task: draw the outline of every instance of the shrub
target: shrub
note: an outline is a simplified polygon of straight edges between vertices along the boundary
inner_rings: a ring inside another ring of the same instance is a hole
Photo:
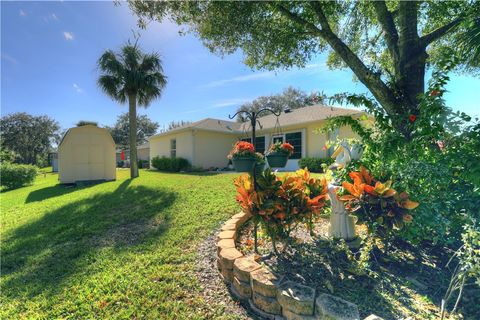
[[[8,163],[7,162],[0,164],[1,177],[0,178],[0,185],[8,189],[13,189],[21,187],[25,185],[32,184],[37,174],[37,167],[30,165],[24,165]]]
[[[327,184],[325,179],[319,179],[311,178],[309,172],[305,170],[298,170],[294,175],[276,176],[269,168],[257,177],[257,191],[254,191],[253,184],[249,175],[243,175],[237,178],[234,182],[237,189],[237,195],[236,199],[245,212],[251,213],[256,223],[260,222],[271,238],[275,248],[275,238],[288,238],[291,231],[300,223],[305,223],[310,226],[314,217],[320,215],[327,199]]]
[[[310,158],[306,157],[308,158],[303,158],[299,160],[299,167],[303,169],[307,168],[311,172],[317,173],[321,173],[325,172],[326,167],[327,167],[333,163],[333,159],[329,158],[324,158],[326,159],[312,157]]]
[[[420,204],[409,199],[409,195],[405,192],[397,193],[397,191],[391,187],[392,182],[388,181],[384,183],[377,181],[362,165],[359,171],[353,171],[349,173],[349,178],[353,180],[353,184],[347,181],[343,181],[342,185],[346,194],[339,197],[340,200],[345,202],[345,209],[358,217],[358,222],[367,224],[369,233],[376,234],[384,238],[388,237],[394,229],[402,229],[404,225],[412,222],[413,218],[409,211],[415,208]]]
[[[152,167],[153,167],[160,171],[175,172],[177,172],[187,170],[191,167],[191,165],[187,159],[182,158],[178,157],[172,158],[168,158],[164,156],[162,157],[157,156],[151,159]]]
[[[149,161],[147,160],[138,160],[138,167],[141,168],[149,168]]]
[[[125,164],[126,163],[122,160],[118,161],[117,162],[117,167],[123,168]]]

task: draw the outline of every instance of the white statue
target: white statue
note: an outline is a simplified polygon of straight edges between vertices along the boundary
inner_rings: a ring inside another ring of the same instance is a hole
[[[330,219],[330,236],[347,240],[348,241],[354,240],[356,237],[355,229],[356,217],[349,215],[344,206],[343,202],[338,199],[337,194],[338,185],[335,182],[328,185],[328,192],[332,207],[332,213]],[[353,160],[359,160],[363,152],[363,147],[359,144],[354,144],[351,148],[347,142],[343,141],[333,154],[331,158],[335,158],[335,162],[329,169],[334,170],[345,168]]]

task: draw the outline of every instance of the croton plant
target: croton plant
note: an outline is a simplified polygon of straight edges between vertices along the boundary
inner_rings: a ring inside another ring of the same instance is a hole
[[[253,144],[245,141],[238,141],[234,146],[227,157],[228,159],[245,158],[255,158],[255,150]]]
[[[309,170],[298,170],[294,175],[276,176],[270,169],[266,169],[262,174],[257,177],[258,191],[254,190],[250,175],[243,175],[235,179],[235,185],[237,189],[237,195],[236,199],[244,211],[251,213],[256,221],[261,223],[273,240],[276,238],[286,238],[296,225],[303,222],[310,223],[315,216],[319,215],[327,199],[327,184],[325,179],[319,179],[311,177]]]
[[[346,209],[351,213],[358,217],[360,223],[365,223],[370,232],[378,232],[385,235],[395,228],[399,229],[403,228],[404,224],[412,222],[413,218],[409,211],[415,208],[420,204],[409,199],[409,195],[405,192],[398,192],[391,187],[392,181],[381,182],[372,177],[367,169],[361,166],[359,171],[353,171],[349,173],[349,177],[353,180],[353,184],[345,180],[342,184],[345,193],[338,198],[344,202]]]
[[[283,143],[280,142],[276,142],[271,145],[267,153],[267,154],[278,153],[283,154],[289,157],[293,154],[294,150],[294,148],[291,144],[287,142]]]

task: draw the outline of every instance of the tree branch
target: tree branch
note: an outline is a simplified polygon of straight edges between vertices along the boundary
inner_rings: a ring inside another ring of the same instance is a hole
[[[395,26],[392,13],[388,11],[388,9],[384,1],[373,1],[372,4],[376,12],[377,18],[384,32],[384,37],[387,44],[389,50],[395,63],[398,63],[399,56],[398,41],[398,33]]]
[[[464,16],[456,18],[449,23],[443,26],[420,38],[420,43],[424,48],[428,46],[429,44],[443,36],[454,28],[464,20]]]
[[[322,28],[320,36],[323,38],[351,69],[361,82],[370,89],[375,98],[380,102],[388,114],[396,114],[397,100],[394,94],[381,79],[379,75],[372,72],[342,40],[338,38],[332,30],[324,13],[320,2],[309,2],[310,5],[314,10]]]
[[[279,11],[282,14],[289,19],[297,23],[306,27],[312,32],[317,35],[321,35],[322,31],[321,29],[320,29],[312,23],[306,20],[305,20],[296,14],[292,12],[280,4],[275,6]]]

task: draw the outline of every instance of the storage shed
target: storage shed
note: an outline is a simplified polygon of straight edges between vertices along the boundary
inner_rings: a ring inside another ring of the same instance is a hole
[[[71,128],[65,134],[58,148],[58,159],[59,179],[61,183],[74,183],[78,181],[111,180],[116,180],[115,144],[110,134],[106,129],[91,125],[82,126]]]

